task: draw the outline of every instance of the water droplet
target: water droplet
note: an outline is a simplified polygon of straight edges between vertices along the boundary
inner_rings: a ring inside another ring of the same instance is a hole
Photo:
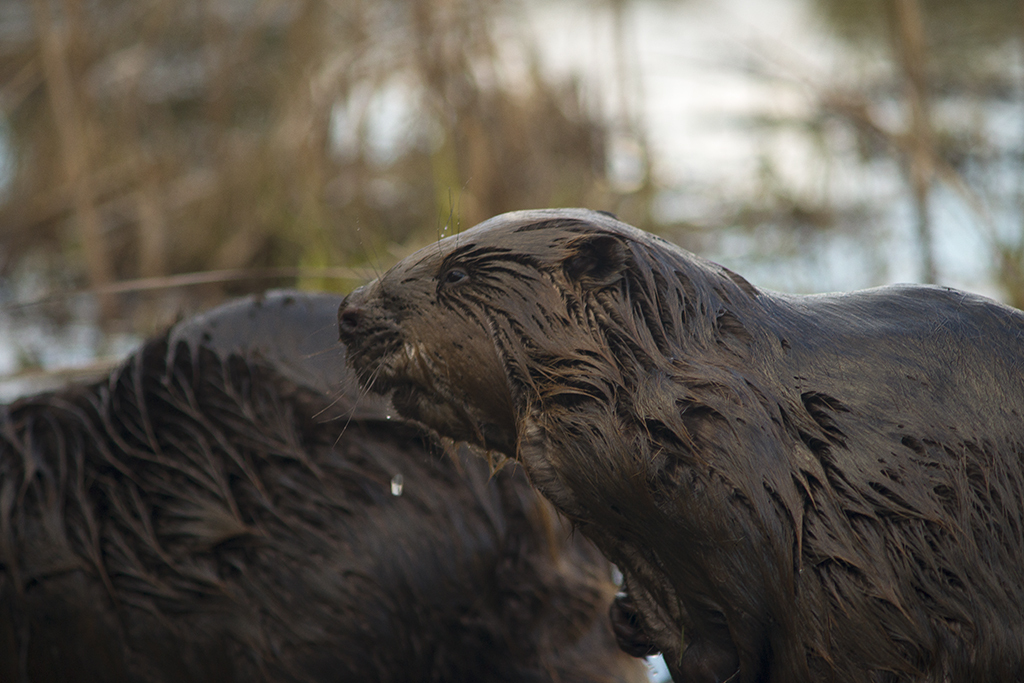
[[[393,476],[391,480],[391,492],[393,496],[401,496],[403,491],[404,481],[403,475],[399,473]]]
[[[385,417],[386,420],[391,420],[392,418],[393,417],[389,414],[388,413]]]

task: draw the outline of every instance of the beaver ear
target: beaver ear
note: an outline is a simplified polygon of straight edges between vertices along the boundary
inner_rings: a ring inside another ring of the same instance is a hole
[[[569,244],[568,254],[563,261],[563,268],[566,275],[570,280],[585,282],[589,285],[603,286],[614,282],[625,267],[628,255],[626,245],[616,236],[605,234],[586,236]]]

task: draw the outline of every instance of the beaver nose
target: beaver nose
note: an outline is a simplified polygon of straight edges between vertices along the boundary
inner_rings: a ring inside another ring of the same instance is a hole
[[[355,305],[347,305],[344,301],[339,308],[338,317],[339,331],[342,338],[358,334],[361,326],[365,318],[365,311],[361,306]]]

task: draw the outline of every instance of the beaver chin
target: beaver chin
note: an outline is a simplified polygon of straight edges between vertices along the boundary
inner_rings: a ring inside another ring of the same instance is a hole
[[[467,402],[457,400],[451,393],[426,390],[414,383],[394,384],[390,396],[392,404],[402,417],[418,421],[443,436],[491,451],[497,451],[510,458],[515,454],[515,438],[509,436],[504,429],[484,417]]]

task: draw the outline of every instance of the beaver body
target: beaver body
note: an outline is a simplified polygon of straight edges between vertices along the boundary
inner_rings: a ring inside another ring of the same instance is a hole
[[[630,595],[613,610],[625,649],[641,654],[648,639],[663,652],[676,681],[841,682],[1024,680],[1024,314],[990,300],[945,288],[899,285],[849,294],[789,296],[756,289],[736,274],[604,215],[577,209],[507,213],[411,255],[376,282],[351,294],[339,311],[340,333],[363,384],[391,397],[400,412],[447,435],[501,451],[523,462],[533,483],[623,570]]]
[[[358,399],[333,324],[340,297],[286,292],[238,302],[179,325],[167,335],[148,343],[105,381],[23,399],[3,408],[0,444],[0,680],[13,682],[448,681],[644,681],[644,669],[617,649],[605,615],[614,590],[607,561],[581,539],[572,540],[522,476],[507,470],[492,477],[485,463],[463,451],[447,454],[429,433],[391,415],[384,403]]]

